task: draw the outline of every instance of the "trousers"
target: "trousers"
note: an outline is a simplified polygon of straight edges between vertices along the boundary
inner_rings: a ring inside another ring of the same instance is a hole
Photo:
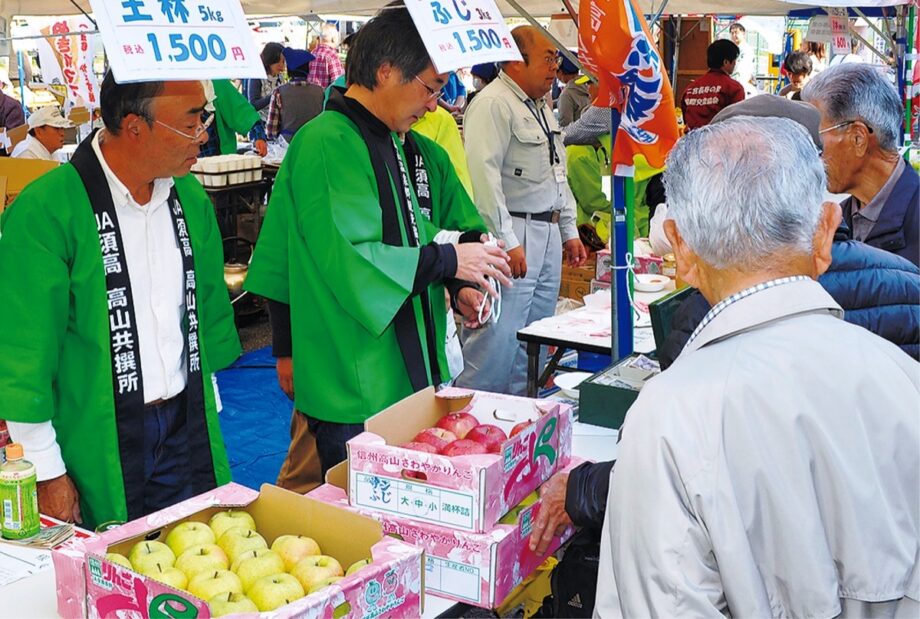
[[[296,409],[292,412],[290,432],[291,440],[287,456],[280,470],[276,483],[280,487],[301,494],[306,494],[322,484],[324,480],[316,443],[316,438],[310,430],[307,417]]]
[[[192,489],[186,465],[188,458],[188,449],[185,430],[185,400],[184,393],[165,401],[144,408],[144,473],[146,482],[144,496],[144,513],[148,514],[173,505],[192,496]]]

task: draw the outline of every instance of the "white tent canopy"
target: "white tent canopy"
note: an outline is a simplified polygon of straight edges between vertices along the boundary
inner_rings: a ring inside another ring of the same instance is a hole
[[[831,6],[849,6],[876,7],[906,4],[909,0],[824,0],[819,3],[808,2],[804,0],[670,0],[666,7],[665,14],[737,14],[760,15],[786,15],[790,10]],[[245,12],[251,15],[303,15],[312,13],[321,14],[372,14],[390,0],[240,0]],[[80,13],[70,0],[0,0],[0,16],[7,18],[17,15],[68,15]],[[521,0],[521,5],[534,16],[546,16],[564,11],[562,0]],[[657,13],[664,0],[637,0],[641,8],[646,13]],[[497,1],[505,17],[515,16],[516,12],[501,0]],[[77,4],[88,12],[90,8],[88,0],[75,0]],[[577,9],[578,1],[574,0],[573,4]]]

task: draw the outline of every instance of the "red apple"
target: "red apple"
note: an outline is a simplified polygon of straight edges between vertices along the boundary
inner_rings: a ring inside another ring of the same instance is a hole
[[[489,424],[481,424],[472,429],[467,435],[466,439],[474,441],[483,445],[488,453],[499,453],[502,445],[508,438],[504,431],[497,426]]]
[[[469,432],[479,424],[477,418],[468,413],[459,412],[453,413],[441,418],[436,425],[438,428],[442,428],[453,433],[460,439],[464,439]]]
[[[440,453],[449,457],[465,455],[475,455],[488,453],[484,445],[478,442],[466,439],[458,439],[445,447]]]
[[[431,445],[438,452],[458,438],[453,432],[440,428],[428,428],[418,433],[413,439],[412,443],[421,443]]]
[[[434,454],[438,453],[438,449],[433,445],[428,443],[416,441],[414,441],[401,445],[402,448],[412,450]]]
[[[513,427],[511,431],[509,436],[512,437],[523,431],[531,425],[532,421],[525,421],[517,424]]]

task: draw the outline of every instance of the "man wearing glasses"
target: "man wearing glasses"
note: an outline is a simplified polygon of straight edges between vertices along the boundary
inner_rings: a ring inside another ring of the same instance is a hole
[[[821,113],[821,132],[824,146],[823,157],[827,170],[828,190],[833,193],[846,193],[852,196],[842,202],[843,218],[855,239],[906,258],[920,266],[920,176],[898,153],[899,136],[904,115],[900,98],[895,88],[882,72],[873,65],[849,63],[827,69],[810,81],[802,92],[802,99],[816,106]]]
[[[553,314],[559,292],[563,254],[570,266],[577,267],[584,263],[587,255],[577,232],[575,202],[567,182],[565,152],[555,117],[544,101],[555,79],[558,60],[555,47],[537,28],[521,25],[511,32],[524,60],[504,63],[498,78],[481,91],[469,108],[464,121],[465,141],[477,208],[492,233],[504,242],[511,260],[512,276],[521,280],[512,288],[503,289],[502,310],[499,319],[480,330],[462,330],[465,369],[456,382],[460,386],[496,392],[522,395],[526,393],[526,351],[516,338],[517,331],[529,324]]]
[[[229,468],[217,420],[213,372],[232,363],[241,351],[222,274],[222,246],[211,203],[190,170],[207,135],[201,116],[207,100],[200,82],[155,82],[117,84],[110,72],[100,89],[103,128],[81,144],[69,163],[30,184],[4,214],[0,253],[0,316],[8,327],[0,333],[0,405],[14,440],[24,445],[26,457],[36,465],[39,481],[38,496],[41,513],[93,527],[103,522],[132,520],[229,481]]]

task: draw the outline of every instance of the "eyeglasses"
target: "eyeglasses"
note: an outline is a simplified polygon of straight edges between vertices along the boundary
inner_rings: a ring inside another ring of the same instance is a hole
[[[442,89],[433,89],[429,86],[421,79],[417,75],[413,77],[417,81],[427,90],[428,94],[428,98],[431,100],[439,99],[442,93]]]
[[[844,121],[834,125],[818,131],[819,135],[841,128],[845,127],[858,122],[863,124],[866,128],[870,134],[874,132],[873,128],[862,120],[857,120],[855,119],[853,120]]]
[[[154,122],[172,131],[177,134],[186,138],[192,141],[196,141],[200,139],[202,135],[206,133],[209,127],[213,122],[215,117],[215,113],[210,113],[203,122],[200,122],[193,135],[184,132],[158,120],[154,120]]]
[[[557,67],[561,65],[562,59],[560,56],[555,55],[551,56],[546,56],[542,59],[547,67]],[[528,55],[522,53],[521,55],[525,63],[525,64],[529,63],[529,59]]]

